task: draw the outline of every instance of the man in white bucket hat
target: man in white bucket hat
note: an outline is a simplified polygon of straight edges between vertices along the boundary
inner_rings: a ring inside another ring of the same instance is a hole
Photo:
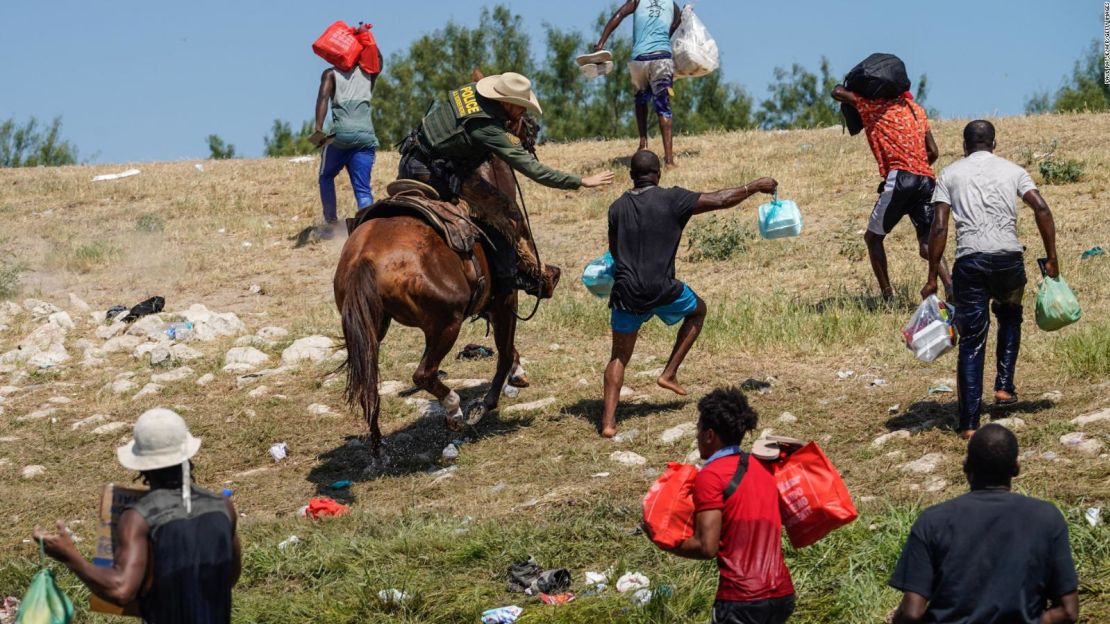
[[[433,104],[419,125],[401,145],[399,178],[419,180],[432,186],[444,201],[460,197],[468,202],[474,217],[492,227],[511,242],[516,251],[521,271],[515,278],[514,286],[541,297],[550,297],[560,275],[556,267],[545,268],[539,262],[527,223],[514,198],[506,195],[474,173],[491,155],[495,155],[515,170],[544,186],[569,190],[607,185],[614,179],[611,170],[585,177],[552,169],[538,162],[531,140],[525,145],[525,113],[542,114],[542,109],[527,77],[517,73],[508,72],[486,77],[448,92],[445,97]]]
[[[101,567],[82,557],[61,520],[57,522],[58,534],[48,535],[36,527],[35,540],[43,539],[46,553],[68,567],[99,597],[121,607],[137,600],[143,621],[150,624],[222,623],[231,621],[231,591],[241,571],[241,548],[236,529],[237,514],[229,499],[191,485],[192,458],[200,448],[201,440],[191,435],[183,419],[170,409],[156,408],[143,413],[134,426],[134,440],[117,449],[117,457],[123,468],[138,471],[151,490],[120,515],[112,565]]]

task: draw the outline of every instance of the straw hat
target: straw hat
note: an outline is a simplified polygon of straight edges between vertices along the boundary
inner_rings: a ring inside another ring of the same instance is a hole
[[[509,72],[502,74],[489,76],[477,82],[477,90],[480,95],[486,98],[527,108],[538,114],[542,114],[541,107],[532,89],[532,82],[526,77],[518,73]]]
[[[117,458],[121,465],[129,470],[142,471],[156,470],[182,464],[193,457],[200,448],[201,440],[190,434],[184,421],[176,412],[162,408],[155,408],[143,413],[135,423],[132,441],[117,449]]]

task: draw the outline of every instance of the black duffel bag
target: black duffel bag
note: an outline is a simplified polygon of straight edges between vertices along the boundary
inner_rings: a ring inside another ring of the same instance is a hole
[[[844,79],[844,88],[866,99],[889,99],[897,97],[910,89],[910,81],[903,61],[897,55],[882,53],[873,53],[850,70]],[[842,102],[841,111],[850,134],[854,136],[863,129],[862,120],[854,107]]]

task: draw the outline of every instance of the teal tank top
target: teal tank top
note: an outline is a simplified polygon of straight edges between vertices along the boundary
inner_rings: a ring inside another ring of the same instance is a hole
[[[380,145],[375,132],[371,114],[372,94],[372,82],[370,76],[357,65],[349,71],[333,70],[335,82],[335,91],[332,103],[332,123],[331,132],[335,134],[334,145],[342,149],[361,149],[376,148]]]
[[[634,16],[634,44],[632,54],[633,59],[643,55],[662,52],[671,53],[670,28],[674,18],[674,0],[639,0]]]

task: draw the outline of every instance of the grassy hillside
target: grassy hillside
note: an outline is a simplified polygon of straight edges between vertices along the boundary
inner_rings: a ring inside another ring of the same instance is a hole
[[[683,247],[677,270],[708,303],[710,319],[680,375],[692,395],[683,400],[656,387],[650,371],[664,365],[674,331],[654,322],[642,337],[625,383],[634,395],[620,407],[621,428],[640,435],[620,444],[597,437],[602,371],[609,352],[607,308],[575,279],[586,262],[604,251],[606,207],[627,187],[626,169],[613,159],[631,154],[633,141],[543,146],[543,161],[582,173],[615,167],[619,185],[596,191],[564,192],[526,184],[525,191],[543,257],[567,271],[558,293],[517,336],[534,384],[469,433],[452,473],[439,451],[455,436],[419,413],[419,404],[392,395],[384,398],[382,422],[389,464],[385,472],[365,471],[364,424],[344,408],[333,362],[305,366],[243,385],[222,367],[236,336],[188,344],[202,355],[156,395],[132,398],[153,376],[181,366],[155,367],[125,350],[81,366],[83,350],[102,348],[95,323],[68,298],[72,292],[98,310],[162,294],[167,300],[167,321],[194,303],[238,315],[251,335],[268,325],[288,329],[288,336],[253,343],[278,367],[283,349],[301,336],[341,334],[330,288],[340,242],[295,247],[292,239],[319,215],[315,165],[274,160],[137,164],[140,176],[94,183],[89,177],[126,168],[105,166],[0,171],[0,295],[20,303],[32,296],[68,310],[77,324],[64,341],[73,359],[48,371],[0,364],[0,452],[0,596],[21,594],[35,568],[35,549],[27,542],[33,526],[66,518],[90,553],[100,486],[133,478],[115,463],[114,448],[129,437],[128,425],[145,409],[164,404],[181,412],[204,443],[196,464],[201,485],[234,488],[246,550],[244,575],[236,594],[237,622],[474,622],[485,608],[517,603],[526,608],[521,622],[707,622],[716,580],[715,566],[666,556],[636,532],[640,498],[666,461],[681,461],[693,447],[691,437],[669,445],[658,440],[662,430],[694,420],[696,399],[717,385],[773,378],[768,392],[751,394],[763,429],[818,440],[842,473],[861,509],[861,520],[812,548],[787,554],[798,592],[797,622],[879,622],[900,597],[884,585],[917,509],[967,491],[960,469],[965,446],[953,433],[955,394],[928,392],[942,382],[955,387],[955,354],[928,365],[917,362],[899,342],[898,331],[915,307],[925,272],[906,222],[887,241],[898,300],[880,304],[862,240],[878,174],[864,139],[830,131],[749,132],[679,138],[680,169],[665,174],[664,184],[709,191],[769,174],[780,181],[780,196],[796,200],[807,220],[803,237],[780,241],[758,240],[754,198],[729,214],[695,218],[687,232],[699,240],[721,235],[736,252],[727,260],[693,260],[696,250]],[[1058,503],[1071,525],[1086,622],[1110,622],[1110,541],[1105,523],[1091,528],[1082,513],[1110,502],[1110,461],[1104,451],[1088,455],[1060,443],[1060,436],[1078,430],[1106,445],[1110,421],[1077,426],[1070,420],[1110,406],[1110,255],[1080,261],[1083,250],[1110,243],[1108,203],[1110,114],[999,119],[999,154],[1031,165],[1055,143],[1055,157],[1083,161],[1087,173],[1080,182],[1041,186],[1056,217],[1062,271],[1084,304],[1084,320],[1056,334],[1041,333],[1031,321],[1037,278],[1027,288],[1025,333],[1017,380],[1023,402],[990,418],[1019,417],[1023,466],[1017,489]],[[612,591],[554,608],[504,590],[504,569],[531,553],[546,567],[568,567],[581,593],[585,571],[640,570],[661,590],[646,608]],[[408,382],[423,347],[418,332],[395,326],[383,346],[383,380]],[[341,519],[309,523],[294,512],[316,494],[334,496],[353,505],[353,513]],[[0,323],[0,354],[9,351],[41,323],[25,312]],[[492,375],[493,362],[445,362],[449,382],[467,387]],[[960,156],[960,120],[934,124],[944,166]],[[1019,221],[1031,277],[1042,248],[1029,210]],[[396,155],[382,154],[373,181],[379,195],[396,168]],[[942,456],[932,474],[915,474],[899,466],[935,452]],[[646,456],[647,467],[625,467],[608,459],[618,449]],[[482,323],[468,325],[459,341],[492,344]],[[382,603],[379,590],[401,588],[413,596],[403,606]],[[550,397],[555,403],[540,410],[505,412],[505,407]],[[81,605],[88,596],[67,572],[60,579]],[[275,465],[266,449],[284,440],[290,457]],[[874,438],[901,428],[912,433],[876,448]],[[106,387],[130,372],[134,387],[118,394]],[[342,210],[353,211],[346,181],[339,179]],[[356,482],[345,492],[328,488],[338,478]],[[302,542],[283,551],[276,545],[295,533]],[[42,475],[22,478],[28,465],[42,465]],[[208,372],[216,378],[204,387],[194,382]],[[462,391],[464,399],[482,394],[480,386]],[[309,414],[313,404],[328,406],[327,414]]]

